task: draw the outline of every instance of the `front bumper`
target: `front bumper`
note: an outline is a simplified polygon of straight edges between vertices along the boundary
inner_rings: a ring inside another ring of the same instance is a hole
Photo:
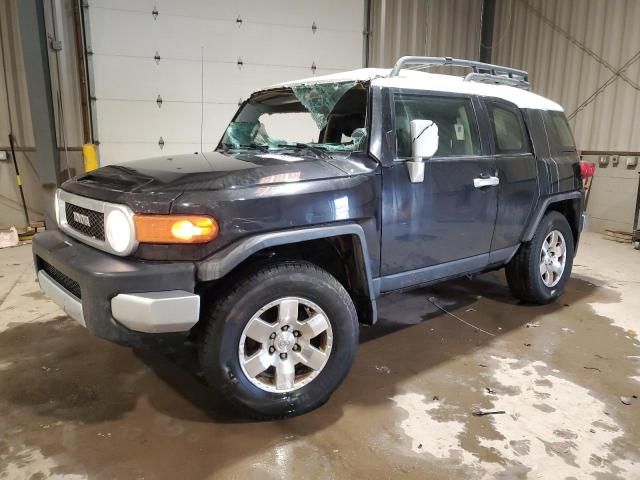
[[[85,326],[96,336],[118,343],[139,346],[183,340],[199,319],[200,297],[194,293],[196,278],[196,269],[192,262],[152,262],[118,257],[92,248],[66,235],[57,229],[36,234],[32,244],[36,271],[42,290],[70,316]]]

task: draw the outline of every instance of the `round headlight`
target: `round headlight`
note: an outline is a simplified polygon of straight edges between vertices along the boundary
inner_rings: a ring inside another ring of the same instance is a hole
[[[119,253],[125,252],[131,245],[133,238],[133,234],[131,224],[125,213],[119,210],[113,210],[107,214],[105,225],[105,233],[106,239],[111,248],[116,252]]]

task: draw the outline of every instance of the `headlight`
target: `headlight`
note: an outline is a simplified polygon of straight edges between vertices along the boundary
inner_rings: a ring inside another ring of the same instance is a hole
[[[105,219],[105,237],[108,244],[116,253],[121,254],[133,248],[134,234],[132,224],[126,214],[120,210],[113,210],[108,212]]]

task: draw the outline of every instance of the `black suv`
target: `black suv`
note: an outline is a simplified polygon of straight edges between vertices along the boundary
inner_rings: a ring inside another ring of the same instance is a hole
[[[64,183],[56,195],[57,229],[37,234],[32,245],[40,287],[71,316],[99,337],[134,346],[197,340],[204,377],[220,394],[254,418],[275,418],[304,413],[324,403],[348,373],[358,345],[358,323],[376,323],[376,298],[388,293],[466,275],[505,267],[510,290],[520,300],[541,304],[555,300],[565,288],[584,221],[580,166],[571,132],[560,105],[530,92],[527,72],[478,62],[435,57],[402,57],[392,70],[365,69],[282,84],[256,92],[240,107],[215,151],[148,159],[100,168]],[[468,66],[472,71],[465,77],[426,73],[408,65]]]

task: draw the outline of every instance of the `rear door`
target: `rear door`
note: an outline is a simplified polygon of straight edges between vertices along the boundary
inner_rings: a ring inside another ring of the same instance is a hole
[[[562,192],[578,190],[582,187],[580,178],[577,174],[579,158],[573,136],[565,114],[561,111],[539,111],[543,120],[549,144],[551,161],[554,165],[556,173],[555,179],[556,179],[555,185],[550,185],[549,192]]]
[[[494,159],[499,179],[498,194],[498,209],[491,250],[490,263],[506,260],[518,244],[534,206],[538,192],[536,164],[531,142],[520,109],[505,100],[484,99],[484,103],[493,142]]]
[[[395,276],[393,281],[383,282],[383,290],[399,288],[451,276],[486,266],[494,227],[497,205],[497,190],[495,186],[476,186],[478,179],[488,184],[495,173],[494,160],[486,149],[486,140],[479,127],[477,115],[478,101],[471,96],[420,91],[395,90],[393,94],[393,116],[395,120],[396,148],[395,163],[383,169],[383,191],[381,271],[383,276]],[[438,125],[439,137],[438,150],[433,158],[425,160],[424,182],[411,183],[405,162],[411,158],[410,121],[415,119],[432,120]],[[401,272],[412,271],[400,282]]]

